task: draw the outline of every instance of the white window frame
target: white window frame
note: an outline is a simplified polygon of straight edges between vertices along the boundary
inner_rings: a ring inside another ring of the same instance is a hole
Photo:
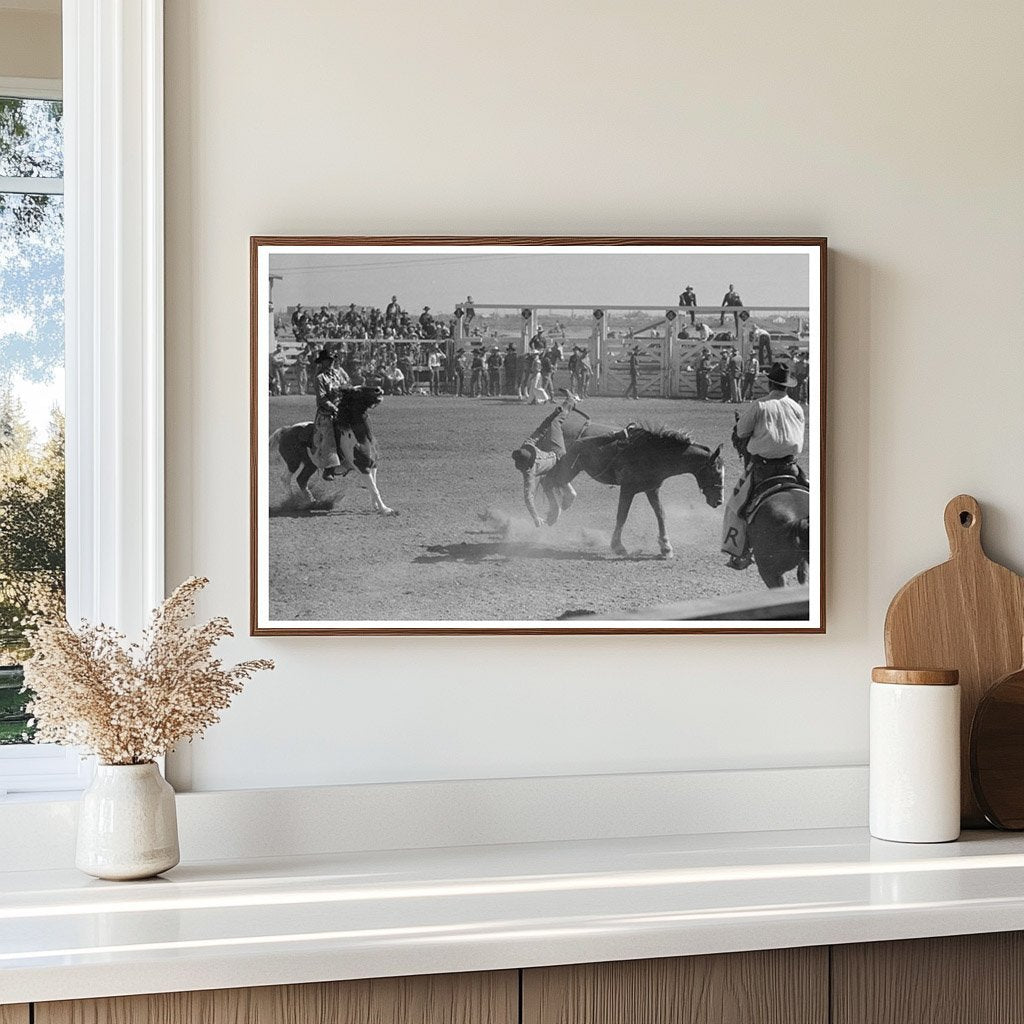
[[[52,98],[64,96],[65,291],[67,604],[70,621],[83,617],[113,625],[131,635],[139,634],[149,611],[164,597],[163,198],[163,0],[63,0],[63,83],[35,81]],[[92,763],[62,748],[17,746],[0,750],[0,793],[59,793],[84,787],[91,776]],[[26,90],[33,80],[18,80]]]

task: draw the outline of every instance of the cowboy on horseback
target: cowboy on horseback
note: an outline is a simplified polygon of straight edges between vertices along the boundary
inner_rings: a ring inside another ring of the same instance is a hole
[[[790,389],[798,384],[784,363],[774,363],[767,375],[769,390],[767,396],[752,402],[739,414],[734,429],[734,445],[745,455],[747,466],[726,506],[723,527],[722,551],[729,556],[728,567],[739,570],[746,569],[751,563],[752,557],[747,538],[746,508],[752,496],[765,481],[782,477],[791,477],[804,487],[809,487],[806,476],[795,460],[804,448],[805,419],[803,409],[790,395]]]
[[[325,347],[316,358],[317,375],[315,380],[316,410],[314,425],[312,458],[317,467],[321,469],[324,480],[332,481],[342,464],[339,454],[339,443],[337,417],[342,389],[350,382],[344,371],[333,366],[333,357]]]

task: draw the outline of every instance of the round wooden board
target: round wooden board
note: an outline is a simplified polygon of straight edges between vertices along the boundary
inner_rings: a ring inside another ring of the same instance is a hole
[[[1018,830],[1024,829],[1024,667],[1008,675],[991,687],[979,703],[972,726],[970,741],[970,777],[975,797],[987,820],[999,828]]]

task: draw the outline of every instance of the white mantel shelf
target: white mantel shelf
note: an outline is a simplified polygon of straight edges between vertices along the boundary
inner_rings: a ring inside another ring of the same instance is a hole
[[[0,1004],[98,996],[521,967],[1024,929],[1024,837],[992,832],[966,833],[959,843],[924,847],[875,842],[861,829],[822,830],[540,843],[183,864],[158,880],[127,884],[103,883],[66,870],[0,872]]]

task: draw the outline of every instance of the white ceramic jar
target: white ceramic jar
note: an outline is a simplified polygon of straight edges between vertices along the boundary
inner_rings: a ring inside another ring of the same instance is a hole
[[[76,865],[80,870],[97,878],[113,880],[126,880],[152,877],[175,866],[180,860],[174,790],[164,779],[154,762],[138,765],[97,765],[93,781],[80,800]]]
[[[957,670],[875,668],[872,672],[870,704],[870,832],[874,838],[907,843],[934,843],[956,840],[960,833],[961,766],[960,755],[960,689]]]

